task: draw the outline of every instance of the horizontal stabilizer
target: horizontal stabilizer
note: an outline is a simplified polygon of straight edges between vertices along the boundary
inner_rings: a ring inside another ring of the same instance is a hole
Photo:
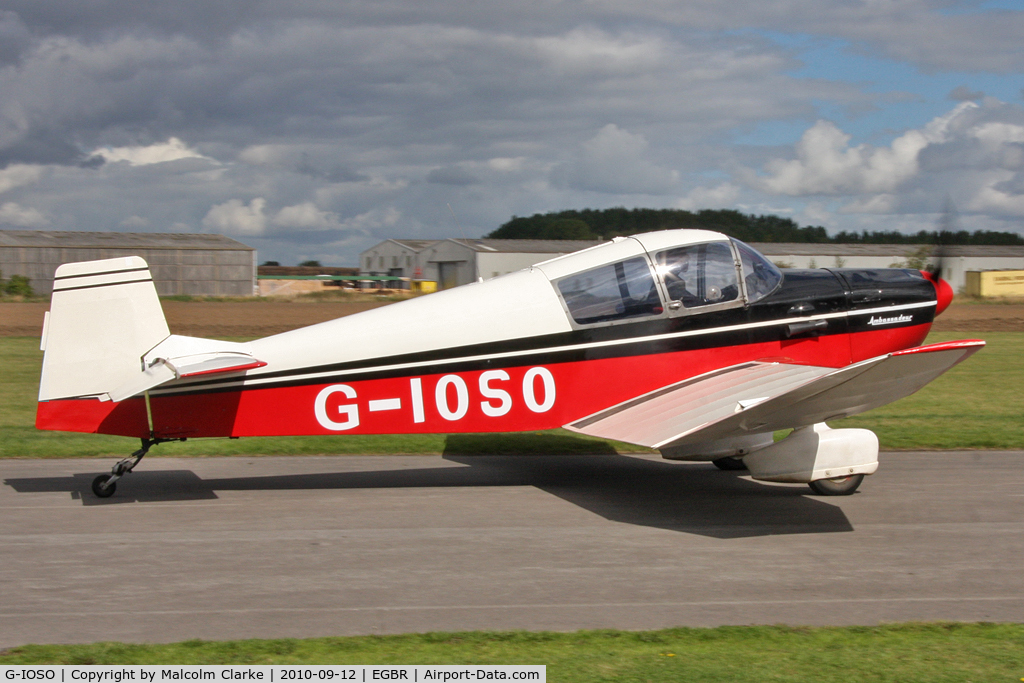
[[[970,340],[917,347],[874,358],[839,369],[771,362],[746,363],[716,371],[660,389],[566,425],[569,430],[656,448],[662,448],[722,439],[740,433],[762,433],[814,424],[861,413],[910,395],[984,346],[984,341]]]
[[[248,345],[222,341],[172,335],[143,356],[140,369],[131,379],[108,393],[112,401],[120,401],[143,392],[172,380],[223,373],[239,372],[264,366],[268,364],[255,358]]]

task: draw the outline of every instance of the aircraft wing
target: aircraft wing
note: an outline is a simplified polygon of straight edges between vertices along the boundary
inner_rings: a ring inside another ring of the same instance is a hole
[[[248,345],[221,341],[171,335],[142,357],[139,373],[108,393],[110,400],[119,401],[132,397],[171,380],[210,374],[239,372],[264,366],[268,364],[254,357]]]
[[[670,385],[565,425],[570,431],[647,446],[655,449],[717,440],[740,434],[754,434],[810,425],[861,413],[910,395],[983,347],[985,341],[969,340],[942,343],[908,349],[870,359],[838,369],[769,361],[750,362],[722,369]]]

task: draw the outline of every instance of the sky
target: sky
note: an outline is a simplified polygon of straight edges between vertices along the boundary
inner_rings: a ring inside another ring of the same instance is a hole
[[[779,215],[829,230],[934,230],[947,200],[953,200],[961,229],[1024,232],[1024,9],[1021,0],[773,0],[524,0],[514,3],[410,0],[0,0],[0,229],[220,233],[257,248],[260,260],[356,265],[359,252],[387,238],[480,237],[515,216],[584,208],[629,207],[735,210]]]

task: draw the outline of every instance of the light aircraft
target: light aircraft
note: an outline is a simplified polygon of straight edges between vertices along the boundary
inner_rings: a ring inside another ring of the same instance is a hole
[[[506,275],[246,343],[201,339],[170,334],[146,261],[136,256],[59,266],[42,336],[43,360],[36,425],[40,429],[125,435],[141,439],[141,448],[92,482],[95,495],[106,498],[156,443],[194,438],[283,435],[508,432],[557,428],[651,447],[674,460],[711,461],[723,469],[747,468],[755,480],[808,483],[818,495],[850,495],[878,466],[878,439],[870,430],[829,428],[825,422],[867,411],[911,394],[984,346],[984,341],[966,340],[921,346],[934,320],[952,301],[951,287],[935,273],[908,269],[787,269],[784,273],[750,246],[720,233],[701,230],[669,230],[623,237]],[[791,435],[774,443],[773,432],[793,428]]]

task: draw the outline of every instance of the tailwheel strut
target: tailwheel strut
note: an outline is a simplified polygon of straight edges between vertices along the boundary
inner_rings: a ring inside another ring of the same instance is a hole
[[[94,494],[100,498],[107,498],[113,495],[116,489],[116,482],[123,476],[132,472],[135,467],[145,456],[151,447],[160,443],[179,440],[178,439],[144,438],[141,441],[141,448],[132,453],[129,457],[122,460],[115,464],[109,475],[105,474],[97,476],[93,481],[91,487]]]

